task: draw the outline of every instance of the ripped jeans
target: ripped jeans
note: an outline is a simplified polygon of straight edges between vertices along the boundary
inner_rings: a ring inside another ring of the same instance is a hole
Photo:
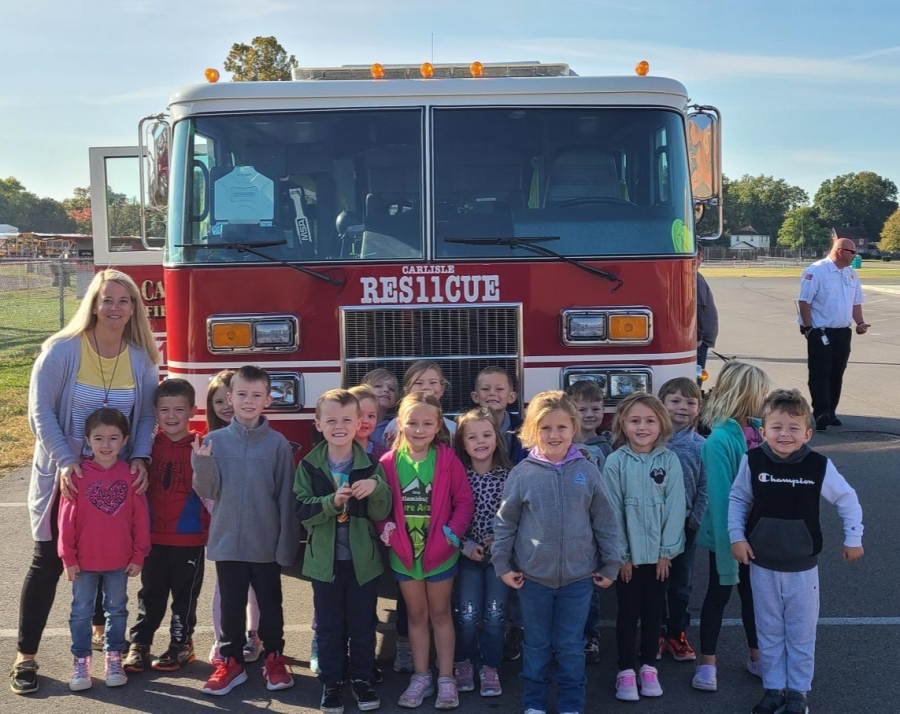
[[[490,561],[476,562],[462,555],[458,561],[458,568],[453,611],[456,630],[456,652],[455,661],[459,662],[467,660],[477,667],[484,666],[498,668],[501,663],[506,622],[506,606],[509,589],[496,575]]]

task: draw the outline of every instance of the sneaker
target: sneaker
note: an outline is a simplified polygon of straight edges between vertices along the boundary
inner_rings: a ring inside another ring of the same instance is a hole
[[[600,659],[600,646],[599,637],[592,635],[587,639],[584,649],[585,662],[589,664],[599,663]]]
[[[681,631],[674,637],[669,637],[664,642],[664,649],[671,653],[674,659],[679,662],[696,660],[696,654],[694,650],[687,639],[685,631]]]
[[[104,650],[105,640],[105,633],[99,633],[99,634],[92,632],[91,641],[91,650],[102,652]]]
[[[663,692],[658,679],[658,671],[655,667],[648,665],[643,665],[640,669],[639,673],[640,679],[640,695],[647,697],[657,697],[662,696]]]
[[[343,714],[344,710],[342,695],[342,684],[324,684],[320,705],[320,710],[321,714]]]
[[[545,714],[547,713],[543,710],[539,710],[531,708],[530,708],[526,710],[525,710],[524,714]]]
[[[125,685],[128,680],[127,676],[123,668],[121,652],[107,651],[105,654],[105,682],[107,687],[116,687]]]
[[[70,691],[83,691],[91,688],[92,684],[91,673],[92,657],[90,655],[83,657],[74,657],[73,675],[69,685]]]
[[[317,635],[314,635],[312,640],[309,661],[309,668],[311,672],[318,674],[321,672],[319,664]]]
[[[459,700],[456,680],[452,677],[438,677],[437,683],[438,687],[438,691],[435,703],[435,709],[447,710],[450,709],[456,709],[459,705]]]
[[[211,648],[209,656],[209,662],[215,667],[219,665],[223,660],[223,659],[219,651],[219,642],[214,642]]]
[[[259,658],[263,650],[263,647],[259,637],[255,631],[250,631],[248,634],[248,638],[242,650],[245,663],[249,663],[256,662]]]
[[[287,661],[284,656],[276,652],[271,652],[266,656],[263,668],[263,676],[267,683],[267,690],[274,691],[290,688],[294,686],[294,680],[287,667]]]
[[[209,678],[203,688],[202,692],[213,695],[224,695],[228,693],[237,686],[247,681],[247,675],[245,670],[243,664],[236,662],[232,657],[226,657],[221,659],[217,665],[215,670]]]
[[[755,662],[748,657],[747,664],[747,671],[753,675],[762,679],[763,675],[763,671],[762,664],[761,660]]]
[[[777,714],[783,711],[786,700],[785,694],[780,690],[766,689],[763,697],[757,705],[752,710],[751,714]]]
[[[456,687],[458,692],[468,692],[473,691],[475,687],[474,682],[474,672],[473,665],[468,660],[458,663],[454,666]]]
[[[639,701],[639,696],[636,673],[633,669],[619,671],[616,681],[616,698],[623,701]]]
[[[709,665],[699,664],[692,680],[692,687],[698,690],[705,691],[717,691],[716,665]]]
[[[788,689],[785,691],[786,705],[783,710],[784,714],[808,714],[809,710],[808,708],[806,695],[798,691]]]
[[[524,640],[524,629],[514,626],[510,626],[506,633],[503,652],[503,659],[509,661],[514,661],[519,659],[521,655],[522,644]]]
[[[368,680],[360,679],[355,680],[351,680],[351,689],[355,700],[360,711],[372,711],[380,708],[381,701],[379,697]]]
[[[431,674],[413,674],[410,683],[398,700],[398,706],[406,708],[416,708],[420,706],[425,698],[431,696],[434,692]]]
[[[656,654],[656,660],[660,661],[666,648],[666,642],[664,636],[659,636],[657,645]]]
[[[183,645],[171,644],[164,654],[159,657],[152,662],[151,666],[154,670],[166,672],[173,672],[182,669],[196,660],[195,654],[192,642]]]
[[[37,676],[37,671],[39,668],[34,659],[23,660],[15,664],[10,672],[11,681],[10,686],[11,691],[16,694],[28,694],[37,691],[39,687]]]
[[[489,666],[482,666],[479,672],[480,686],[480,697],[496,697],[502,695],[502,689],[499,681],[499,677],[497,669]]]
[[[149,646],[136,643],[132,643],[129,648],[125,658],[123,660],[123,667],[126,673],[133,674],[138,674],[144,672],[147,668],[151,666],[151,658]]]
[[[396,652],[393,667],[394,671],[400,673],[411,673],[415,671],[412,655],[410,643],[408,639],[398,639],[396,642]]]

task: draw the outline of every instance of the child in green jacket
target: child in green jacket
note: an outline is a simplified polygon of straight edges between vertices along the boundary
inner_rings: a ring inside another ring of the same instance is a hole
[[[391,513],[391,494],[385,482],[382,467],[355,441],[360,415],[358,399],[347,390],[335,389],[324,393],[317,402],[315,426],[325,437],[302,461],[297,471],[294,489],[297,496],[297,515],[309,534],[302,573],[312,580],[316,615],[320,679],[323,684],[321,712],[343,711],[342,694],[345,656],[349,648],[349,679],[360,711],[376,710],[381,703],[370,682],[374,669],[377,584],[383,569],[374,522],[385,518]]]

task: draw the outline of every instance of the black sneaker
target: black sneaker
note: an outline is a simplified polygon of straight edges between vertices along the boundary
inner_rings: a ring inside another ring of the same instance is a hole
[[[584,650],[585,662],[589,664],[599,663],[600,659],[600,644],[599,637],[595,635],[592,635],[588,637]]]
[[[344,710],[342,695],[342,688],[341,684],[327,684],[323,686],[323,690],[320,707],[321,714],[343,714]]]
[[[155,671],[172,672],[177,671],[195,661],[196,657],[193,647],[192,642],[183,645],[171,644],[165,653],[152,662],[151,666]]]
[[[786,698],[784,692],[780,690],[766,689],[763,697],[757,705],[752,710],[751,714],[775,714],[782,711],[786,702]]]
[[[127,653],[122,662],[125,672],[131,674],[138,674],[144,672],[147,668],[151,666],[151,658],[149,646],[132,642]]]
[[[354,698],[357,702],[358,707],[360,711],[371,711],[380,708],[380,699],[369,681],[360,679],[351,681],[351,686]]]
[[[14,665],[10,673],[11,680],[10,685],[11,691],[16,694],[29,694],[37,691],[39,687],[37,675],[38,666],[35,660],[24,660]]]
[[[809,710],[807,704],[807,700],[804,693],[789,689],[785,691],[786,705],[782,711],[786,714],[808,714]]]
[[[521,656],[521,650],[524,637],[524,629],[514,626],[510,626],[506,633],[503,651],[503,660],[512,661],[518,660]]]

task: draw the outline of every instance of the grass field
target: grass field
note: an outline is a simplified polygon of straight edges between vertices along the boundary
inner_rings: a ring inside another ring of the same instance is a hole
[[[11,286],[6,279],[0,283],[0,365],[0,435],[0,476],[28,462],[31,458],[34,440],[27,423],[27,394],[31,370],[42,341],[59,329],[59,293],[57,288],[40,286],[46,282],[28,277],[21,279],[27,283]],[[72,316],[79,303],[72,290],[67,290],[64,303],[66,320]]]

